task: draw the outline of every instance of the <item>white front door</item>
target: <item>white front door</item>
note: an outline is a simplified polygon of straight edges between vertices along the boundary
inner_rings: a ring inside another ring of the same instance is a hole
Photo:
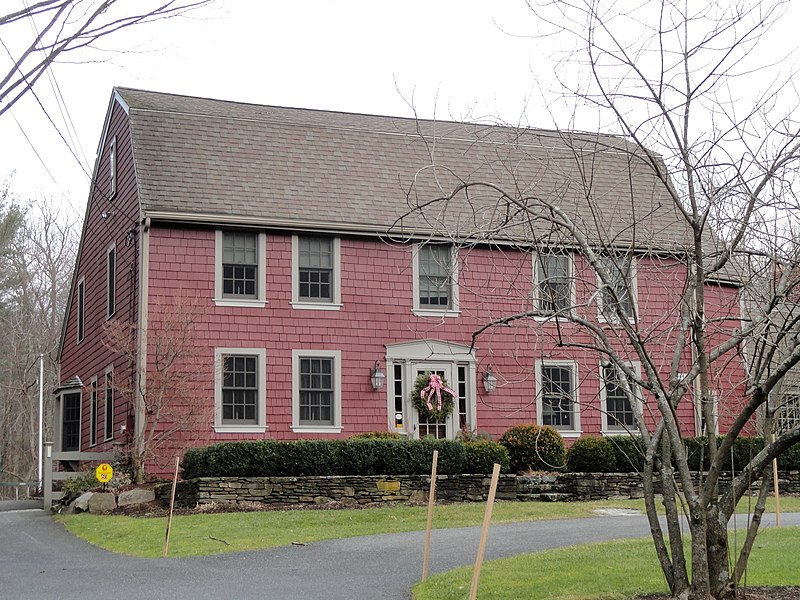
[[[454,398],[454,411],[443,421],[433,421],[421,416],[417,410],[412,407],[415,427],[414,432],[414,438],[434,437],[440,439],[451,439],[455,437],[454,420],[454,412],[457,416],[459,403],[457,398]],[[429,364],[414,364],[413,381],[409,384],[413,386],[418,376],[436,374],[447,382],[448,387],[455,390],[454,383],[454,365],[450,363],[431,363]]]

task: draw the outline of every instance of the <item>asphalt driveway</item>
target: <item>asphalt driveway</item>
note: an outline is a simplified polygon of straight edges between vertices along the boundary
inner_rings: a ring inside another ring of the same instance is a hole
[[[189,600],[220,599],[297,600],[373,600],[378,599],[409,600],[411,586],[420,578],[424,532],[370,536],[240,553],[194,558],[140,559],[106,552],[70,535],[43,510],[2,510],[0,506],[0,599],[60,599],[112,597],[116,600],[154,598]],[[485,558],[490,559],[576,544],[649,535],[644,516],[609,516],[584,519],[492,525]],[[473,563],[481,531],[476,527],[432,531],[430,573],[434,573]],[[800,514],[782,514],[782,525],[800,525]],[[773,526],[774,520],[770,514],[764,518],[764,527]]]

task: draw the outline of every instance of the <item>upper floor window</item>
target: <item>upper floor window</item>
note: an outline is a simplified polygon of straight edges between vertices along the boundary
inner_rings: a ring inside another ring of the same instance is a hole
[[[295,235],[292,240],[293,255],[292,290],[292,304],[296,308],[337,309],[341,307],[340,263],[340,239],[331,237]]]
[[[216,373],[215,382],[215,431],[220,432],[265,432],[266,390],[266,353],[264,349],[242,348],[217,348],[215,352]]]
[[[107,251],[107,318],[111,318],[115,314],[116,298],[116,247],[114,243]]]
[[[534,257],[535,267],[535,276],[537,295],[537,309],[543,313],[550,314],[565,313],[572,304],[571,291],[571,263],[570,256],[563,254],[539,254]]]
[[[421,314],[454,315],[458,314],[457,259],[457,252],[453,245],[447,244],[439,244],[428,243],[415,246],[413,267],[414,309],[415,314]]]
[[[77,296],[77,317],[76,321],[77,331],[77,342],[81,342],[85,336],[85,281],[83,278],[78,281]]]
[[[115,136],[111,141],[109,151],[109,199],[111,199],[115,196],[117,188],[117,142]]]
[[[634,260],[630,254],[615,254],[603,256],[600,260],[601,266],[607,273],[610,280],[609,285],[601,285],[601,317],[607,321],[618,321],[622,318],[633,319],[635,312],[636,288],[635,267]]]
[[[539,361],[537,365],[537,386],[539,391],[537,395],[537,405],[540,424],[551,426],[562,432],[579,433],[580,429],[578,404],[577,369],[575,363],[568,361]]]
[[[264,262],[266,239],[265,234],[245,231],[218,231],[216,233],[216,253],[217,257],[215,293],[215,301],[217,305],[229,306],[233,305],[260,306],[265,305],[265,269]]]
[[[626,391],[621,378],[624,376],[615,365],[607,363],[601,365],[602,380],[601,397],[603,404],[604,430],[617,432],[634,430],[635,424],[632,399],[630,394]],[[628,389],[632,391],[632,383],[628,381]]]

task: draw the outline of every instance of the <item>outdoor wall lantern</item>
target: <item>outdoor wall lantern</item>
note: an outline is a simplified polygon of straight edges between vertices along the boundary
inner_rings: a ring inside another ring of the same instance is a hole
[[[492,372],[491,367],[489,367],[483,375],[483,382],[484,388],[487,393],[492,393],[496,390],[497,384],[497,379]]]
[[[382,389],[386,378],[384,372],[380,368],[377,360],[374,367],[371,372],[371,383],[374,390],[378,390]]]

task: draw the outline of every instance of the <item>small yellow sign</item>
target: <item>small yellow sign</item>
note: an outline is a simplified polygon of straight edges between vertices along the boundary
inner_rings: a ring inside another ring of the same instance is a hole
[[[113,469],[110,464],[105,463],[101,463],[96,469],[96,478],[99,482],[104,483],[108,483],[112,479],[113,475]]]

